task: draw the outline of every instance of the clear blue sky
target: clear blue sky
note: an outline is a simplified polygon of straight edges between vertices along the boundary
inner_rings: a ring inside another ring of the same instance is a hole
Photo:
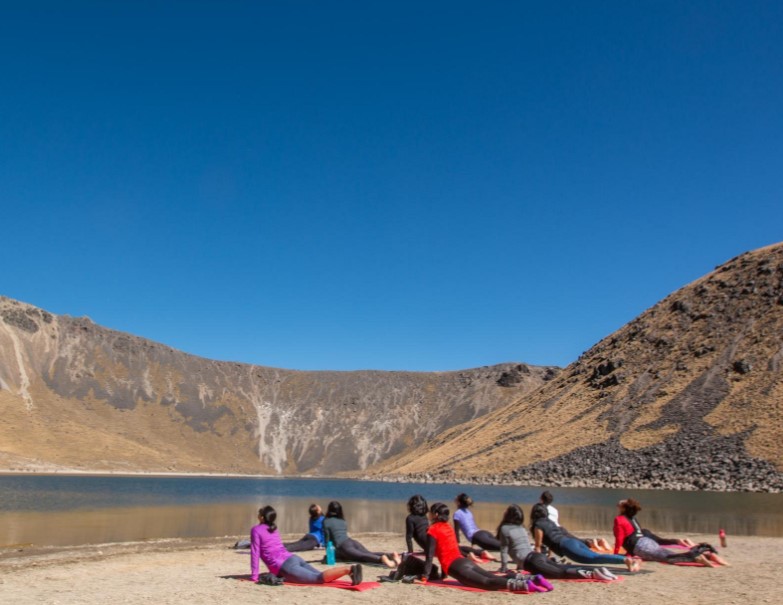
[[[563,365],[662,298],[741,252],[783,240],[783,2],[479,2],[253,1],[0,2],[0,249],[4,258],[0,293],[61,314],[80,316],[205,357],[300,369],[449,370],[511,361]]]

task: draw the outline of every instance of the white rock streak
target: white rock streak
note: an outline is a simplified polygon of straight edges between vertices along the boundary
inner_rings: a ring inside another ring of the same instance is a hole
[[[13,344],[15,356],[19,370],[20,379],[19,394],[24,400],[27,411],[32,411],[35,406],[32,398],[29,392],[30,382],[24,363],[21,344],[15,330],[3,324],[3,327],[11,340]]]

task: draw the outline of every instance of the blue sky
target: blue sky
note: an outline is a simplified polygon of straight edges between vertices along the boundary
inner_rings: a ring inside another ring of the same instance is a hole
[[[320,1],[0,2],[0,248],[4,258],[0,293],[58,313],[79,316],[209,358],[299,369],[450,370],[510,361],[563,365],[664,297],[739,253],[783,240],[783,2],[324,2]]]

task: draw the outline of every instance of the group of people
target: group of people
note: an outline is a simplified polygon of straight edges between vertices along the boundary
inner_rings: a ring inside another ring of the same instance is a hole
[[[641,527],[635,517],[642,506],[631,498],[618,502],[618,514],[614,521],[614,548],[603,539],[579,538],[560,525],[558,511],[552,506],[553,496],[546,490],[530,512],[530,535],[524,525],[525,517],[520,505],[512,504],[507,508],[494,534],[477,526],[471,510],[473,500],[464,492],[456,497],[453,517],[446,503],[437,502],[429,506],[422,495],[414,495],[409,500],[405,528],[406,552],[374,552],[350,537],[341,504],[336,501],[329,502],[325,515],[319,505],[310,505],[308,533],[296,542],[284,544],[277,529],[277,513],[272,506],[263,506],[258,513],[259,524],[252,528],[250,538],[252,581],[259,581],[259,560],[263,561],[273,576],[293,583],[314,584],[330,582],[348,576],[353,585],[362,583],[362,563],[382,565],[392,569],[388,579],[420,583],[449,577],[466,586],[487,590],[508,590],[514,592],[543,592],[553,590],[549,579],[591,579],[601,581],[614,581],[618,576],[605,565],[621,564],[629,574],[638,571],[643,560],[675,564],[693,562],[708,566],[728,565],[709,544],[695,544],[685,539],[664,539]],[[335,560],[352,564],[318,570],[294,553],[323,547],[328,544],[334,546]],[[498,560],[493,551],[500,554],[500,569],[493,572],[481,566],[481,562]],[[414,542],[423,552],[423,556],[414,555]],[[470,546],[460,544],[460,535],[464,535]],[[566,557],[575,563],[565,563]]]

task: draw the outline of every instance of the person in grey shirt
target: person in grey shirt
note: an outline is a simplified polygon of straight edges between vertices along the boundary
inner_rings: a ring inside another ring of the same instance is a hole
[[[333,542],[338,560],[345,561],[355,561],[365,563],[383,564],[390,568],[394,569],[401,561],[399,553],[378,553],[369,551],[364,545],[349,537],[347,529],[347,524],[344,518],[341,504],[336,501],[331,501],[328,506],[323,525],[324,538],[325,542]]]
[[[574,565],[564,565],[546,557],[543,553],[535,552],[531,544],[527,529],[523,526],[524,520],[524,513],[518,505],[512,504],[506,510],[497,531],[497,538],[500,542],[501,566],[500,572],[508,572],[509,560],[517,564],[517,570],[524,570],[532,574],[539,574],[548,579],[592,579],[604,581],[615,581],[618,577],[604,567],[593,568]]]

